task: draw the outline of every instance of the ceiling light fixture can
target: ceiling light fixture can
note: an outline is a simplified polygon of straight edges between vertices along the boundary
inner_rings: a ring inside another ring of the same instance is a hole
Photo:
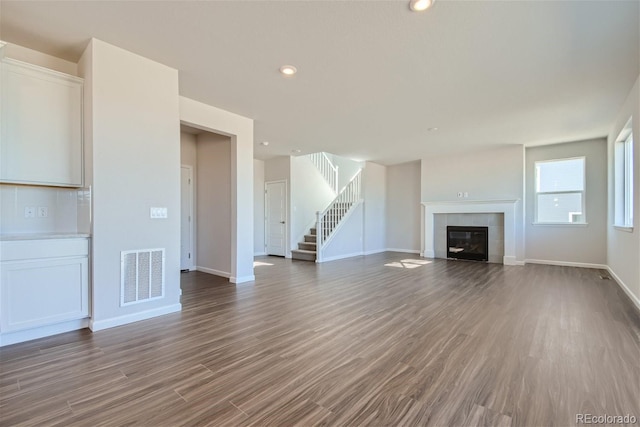
[[[267,145],[268,147],[269,143],[268,141],[265,141],[261,142],[261,145],[266,147]]]
[[[282,65],[279,70],[281,74],[283,74],[285,76],[292,76],[296,74],[297,73],[297,69],[295,66],[289,65]]]
[[[423,11],[429,8],[434,4],[435,0],[410,0],[409,4],[409,8],[413,11],[418,12]]]

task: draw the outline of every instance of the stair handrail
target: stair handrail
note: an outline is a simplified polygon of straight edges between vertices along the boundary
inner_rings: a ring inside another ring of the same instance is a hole
[[[316,211],[316,258],[318,262],[322,262],[322,248],[338,225],[344,215],[336,220],[336,218],[328,219],[327,217],[329,212],[334,212],[333,208],[340,203],[348,206],[349,210],[357,202],[361,199],[361,176],[362,168],[355,175],[330,204],[322,211]],[[327,224],[331,224],[331,227],[327,228]]]
[[[320,152],[314,153],[308,155],[329,186],[330,186],[334,193],[338,194],[338,166],[333,164],[331,160],[326,154],[325,152]]]

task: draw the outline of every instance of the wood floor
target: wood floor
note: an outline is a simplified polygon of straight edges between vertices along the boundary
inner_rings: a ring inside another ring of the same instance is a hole
[[[256,283],[235,286],[215,276],[195,272],[182,275],[183,312],[99,332],[79,331],[0,349],[0,425],[92,426],[267,425],[395,426],[400,425],[493,425],[544,426],[576,424],[576,414],[640,416],[640,318],[613,281],[600,279],[598,270],[534,265],[519,267],[439,260],[429,261],[407,254],[388,253],[321,264],[270,257],[257,258]]]

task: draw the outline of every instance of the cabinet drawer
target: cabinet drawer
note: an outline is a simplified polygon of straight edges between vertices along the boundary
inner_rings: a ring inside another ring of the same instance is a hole
[[[34,240],[4,241],[0,242],[0,261],[10,261],[40,259],[65,257],[88,256],[88,239],[84,238],[72,238],[70,239],[54,239]]]

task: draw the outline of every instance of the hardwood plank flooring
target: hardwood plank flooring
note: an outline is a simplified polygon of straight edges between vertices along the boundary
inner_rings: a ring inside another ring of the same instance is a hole
[[[98,332],[78,331],[0,349],[0,426],[178,426],[349,425],[396,426],[438,425],[463,426],[534,426],[575,425],[577,414],[640,416],[640,316],[613,280],[601,280],[598,270],[538,265],[513,267],[491,264],[422,259],[410,254],[386,253],[317,265],[274,257],[257,257],[256,282],[236,286],[219,277],[197,272],[182,274],[183,312]]]

